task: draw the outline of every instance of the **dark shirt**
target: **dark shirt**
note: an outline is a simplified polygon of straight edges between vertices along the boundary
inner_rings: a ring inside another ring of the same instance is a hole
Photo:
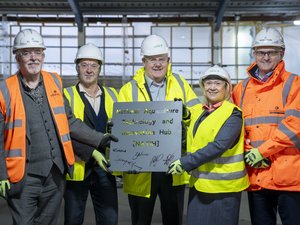
[[[273,70],[268,73],[262,78],[259,76],[259,70],[260,72],[259,68],[257,68],[254,73],[254,75],[253,73],[254,77],[261,81],[266,82],[273,73]]]
[[[41,105],[45,96],[43,96],[44,88],[42,84],[43,84],[42,77],[40,77],[40,80],[36,88],[31,88],[25,84],[25,83],[22,78],[20,78],[22,82],[21,81],[24,92],[24,93],[31,97],[34,102],[36,102],[36,104]]]
[[[62,148],[52,115],[46,95],[42,77],[41,76],[38,84],[35,88],[31,88],[24,83],[26,82],[21,82],[21,89],[26,115],[26,122],[27,138],[30,138],[29,148],[27,150],[27,173],[47,177],[54,163],[63,175],[65,172],[65,168],[62,153]],[[23,81],[21,76],[18,77]]]

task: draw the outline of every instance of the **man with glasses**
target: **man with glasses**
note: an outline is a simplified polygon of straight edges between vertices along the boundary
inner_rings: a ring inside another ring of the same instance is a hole
[[[64,196],[65,202],[65,213],[64,215],[65,225],[79,225],[83,224],[86,204],[89,192],[93,203],[96,221],[96,225],[117,225],[118,221],[118,204],[116,182],[115,178],[110,172],[107,167],[108,163],[105,157],[107,155],[106,148],[99,148],[100,152],[89,146],[74,140],[72,141],[74,150],[80,149],[83,150],[83,154],[77,155],[74,170],[73,178],[67,176],[66,191]],[[103,59],[102,53],[98,47],[93,44],[89,43],[79,48],[75,60],[79,81],[76,85],[64,89],[65,95],[69,102],[75,116],[83,121],[90,127],[104,134],[107,130],[108,121],[112,118],[113,110],[113,105],[117,100],[117,94],[116,90],[112,88],[104,87],[98,83]],[[96,164],[95,160],[100,162]]]
[[[285,46],[283,38],[281,34],[278,30],[271,28],[264,28],[257,34],[253,43],[253,51],[255,62],[249,66],[247,70],[249,77],[237,84],[233,92],[233,98],[236,104],[242,108],[245,121],[245,159],[251,184],[248,193],[249,206],[252,225],[276,224],[276,215],[278,210],[283,225],[296,225],[300,224],[300,141],[300,80],[298,76],[285,70],[285,65],[283,58],[285,51]]]
[[[117,137],[93,130],[80,120],[75,118],[67,101],[64,97],[62,87],[62,81],[59,75],[42,70],[45,57],[44,51],[46,47],[40,34],[33,29],[26,29],[19,32],[14,39],[13,51],[19,69],[16,73],[0,83],[0,196],[5,197],[11,212],[14,225],[31,225],[35,224],[56,225],[65,188],[65,177],[67,172],[72,178],[74,163],[74,156],[71,139],[90,145],[95,149],[106,147],[111,140],[117,141]]]
[[[119,100],[124,102],[147,101],[174,101],[174,99],[181,99],[186,107],[184,107],[183,119],[188,122],[192,111],[200,108],[199,100],[185,79],[181,76],[172,72],[169,55],[169,49],[165,40],[161,37],[157,35],[150,35],[143,40],[141,47],[142,62],[144,66],[137,71],[132,80],[122,87],[119,94]],[[165,172],[141,172],[131,171],[123,174],[124,190],[128,195],[131,212],[132,225],[151,225],[152,216],[156,199],[158,195],[160,199],[163,225],[182,225],[182,220],[185,185],[189,181],[186,173],[182,175],[172,175]]]

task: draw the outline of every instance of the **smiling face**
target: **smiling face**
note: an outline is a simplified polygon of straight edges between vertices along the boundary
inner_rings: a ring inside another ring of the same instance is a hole
[[[79,79],[81,84],[86,87],[97,84],[98,79],[101,69],[101,65],[100,65],[98,60],[92,59],[81,59],[78,63],[76,68],[78,73]]]
[[[259,67],[260,74],[259,75],[263,77],[265,75],[275,69],[275,68],[282,59],[284,55],[284,51],[280,48],[278,47],[274,47],[269,46],[265,47],[259,47],[255,48],[254,52],[255,62],[256,62],[258,67]]]
[[[42,68],[44,61],[45,55],[43,49],[39,48],[24,48],[26,49],[21,49],[16,52],[16,60],[18,63],[19,69],[24,77],[39,75],[42,69]]]
[[[144,56],[143,61],[144,66],[145,70],[145,74],[151,79],[157,83],[160,83],[164,78],[167,72],[169,61],[169,59],[168,54],[159,54],[161,55],[148,56]]]
[[[228,92],[226,88],[228,84],[223,80],[217,79],[207,79],[203,81],[204,92],[204,96],[205,96],[209,105],[213,105],[217,103],[225,100],[227,96],[227,92]]]

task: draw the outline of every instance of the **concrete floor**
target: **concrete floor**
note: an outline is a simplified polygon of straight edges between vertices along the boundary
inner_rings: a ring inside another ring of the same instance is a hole
[[[128,203],[127,196],[123,191],[122,188],[118,188],[119,206],[119,225],[130,225],[130,211]],[[246,193],[243,193],[241,206],[240,213],[240,220],[239,225],[251,225],[250,220],[248,207]],[[4,200],[4,199],[0,198],[0,225],[12,225],[12,220],[8,209]],[[94,215],[92,205],[90,199],[89,199],[86,210],[85,220],[83,225],[94,225],[95,223]],[[159,201],[157,200],[153,217],[152,225],[161,225],[161,217],[159,207]],[[63,225],[63,206],[62,204],[61,212],[58,225]],[[188,195],[188,189],[186,189],[186,200]],[[185,211],[186,209],[186,205],[187,201],[185,201]],[[281,224],[279,219],[279,223],[277,224]]]

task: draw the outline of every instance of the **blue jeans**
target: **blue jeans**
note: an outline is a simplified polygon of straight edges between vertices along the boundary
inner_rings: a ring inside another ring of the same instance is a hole
[[[117,225],[118,221],[118,203],[116,183],[114,176],[105,172],[99,167],[94,167],[90,175],[83,181],[67,181],[66,187],[66,191],[64,196],[65,202],[65,214],[64,216],[65,220],[64,225],[82,225],[84,220],[85,209],[88,196],[88,192],[90,192],[95,214],[96,220],[96,225]]]
[[[276,225],[277,213],[278,210],[280,217],[283,225],[300,225],[300,192],[284,191],[280,191],[264,189],[263,190],[248,192],[249,210],[250,208],[251,225]]]

